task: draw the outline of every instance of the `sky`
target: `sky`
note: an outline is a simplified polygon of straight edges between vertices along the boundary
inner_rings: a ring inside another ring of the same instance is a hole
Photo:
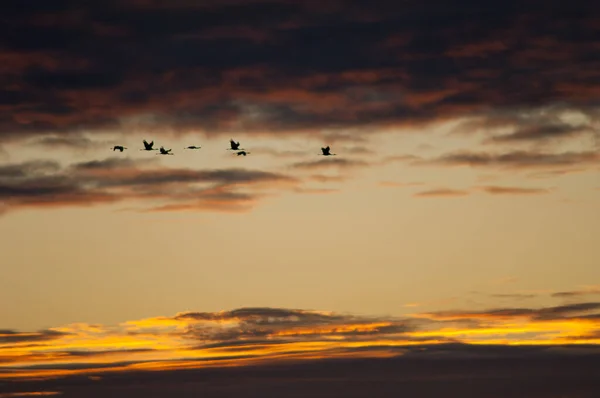
[[[461,355],[478,345],[560,347],[570,353],[576,345],[592,351],[600,341],[600,128],[600,6],[592,2],[526,1],[390,1],[192,0],[55,1],[9,0],[0,17],[0,246],[0,379],[21,379],[146,370],[251,365],[266,362],[329,357],[386,358],[421,352],[410,348],[461,343]],[[143,139],[172,150],[173,157],[143,150]],[[228,150],[230,138],[240,142],[248,157]],[[326,145],[335,156],[319,156]]]

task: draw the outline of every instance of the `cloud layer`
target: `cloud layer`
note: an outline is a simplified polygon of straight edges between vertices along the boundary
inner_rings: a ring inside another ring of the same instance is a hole
[[[184,168],[163,168],[153,159],[113,158],[76,163],[64,168],[55,161],[33,161],[0,166],[0,202],[4,202],[7,210],[31,207],[88,206],[99,204],[118,203],[136,199],[149,202],[151,211],[188,210],[244,211],[251,208],[260,199],[283,189],[298,188],[300,181],[293,177],[277,173],[239,168],[204,170]]]
[[[436,357],[440,351],[455,347],[453,357],[520,355],[518,350],[511,350],[509,346],[569,347],[573,344],[600,344],[600,302],[586,301],[547,307],[504,307],[485,310],[453,310],[419,313],[406,317],[370,317],[319,311],[278,308],[247,308],[218,312],[185,312],[174,315],[129,321],[116,325],[74,324],[31,333],[8,330],[0,330],[0,378],[54,377],[80,374],[95,375],[127,371],[161,370],[261,364],[283,361],[343,357],[389,357],[423,355]],[[479,347],[498,347],[490,351]],[[556,297],[566,296],[557,292]]]
[[[70,2],[60,1],[41,6],[18,0],[10,0],[3,15],[1,69],[6,79],[0,91],[0,135],[13,138],[46,132],[105,131],[110,129],[200,131],[210,134],[234,131],[273,133],[422,123],[462,116],[484,116],[484,124],[508,124],[525,110],[555,104],[593,115],[599,91],[597,48],[600,26],[595,16],[600,6],[590,2],[576,6],[558,1],[506,1],[490,7],[484,3],[464,0],[451,4],[438,0],[426,4],[414,0],[404,2],[339,0],[329,2],[278,0],[260,1],[178,1],[167,4],[146,0]],[[588,130],[548,118],[543,126],[522,126],[491,140],[507,142],[534,140],[583,133]],[[66,143],[57,140],[45,142],[50,145]]]

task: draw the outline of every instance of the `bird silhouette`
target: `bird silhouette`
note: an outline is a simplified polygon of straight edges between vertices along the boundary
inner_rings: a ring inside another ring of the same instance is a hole
[[[236,142],[232,139],[230,139],[230,148],[227,148],[231,150],[236,150],[240,149],[239,146],[240,146],[240,142]]]
[[[251,153],[249,152],[243,151],[239,151],[238,153],[237,151],[237,156],[244,155],[242,156],[246,156],[246,155]]]
[[[128,149],[126,147],[122,146],[115,146],[112,148],[110,148],[114,151],[119,150],[121,152],[123,152],[124,149]]]
[[[161,146],[160,148],[160,152],[156,155],[174,155],[171,152],[172,149],[168,149],[168,150]]]
[[[154,141],[152,141],[149,143],[145,140],[143,140],[144,148],[145,149],[140,149],[140,151],[149,151],[156,150],[158,149],[154,148],[153,149]]]
[[[324,148],[321,148],[323,157],[324,156],[332,156],[337,154],[334,154],[330,153],[330,147],[328,146]]]
[[[189,149],[193,150],[197,149],[201,149],[201,147],[199,146],[189,146],[183,149]]]

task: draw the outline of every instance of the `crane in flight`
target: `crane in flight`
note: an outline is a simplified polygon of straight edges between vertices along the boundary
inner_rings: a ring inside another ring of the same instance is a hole
[[[146,140],[143,140],[144,149],[140,149],[140,151],[149,151],[156,150],[158,149],[154,148],[153,149],[154,141],[151,141],[149,144]]]
[[[337,154],[334,154],[330,153],[330,147],[328,146],[324,148],[321,148],[322,152],[322,156],[332,156]]]
[[[112,148],[110,148],[114,151],[119,150],[121,152],[122,152],[126,149],[127,149],[126,147],[122,146],[115,146]]]
[[[236,142],[232,139],[230,139],[230,148],[227,149],[234,150],[239,150],[240,142]]]
[[[160,152],[156,155],[173,155],[173,153],[171,153],[172,149],[165,149],[165,148],[161,146],[160,148]]]
[[[189,146],[183,149],[188,149],[192,150],[201,149],[201,147],[199,146]]]

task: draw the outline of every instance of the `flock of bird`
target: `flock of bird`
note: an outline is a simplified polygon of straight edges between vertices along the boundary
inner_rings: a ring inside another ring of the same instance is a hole
[[[140,149],[140,151],[150,151],[159,150],[159,154],[158,152],[157,155],[173,155],[172,149],[166,149],[162,146],[158,149],[154,148],[154,141],[148,142],[144,139],[143,141],[144,148]],[[230,148],[226,148],[229,150],[237,151],[237,156],[245,156],[251,153],[246,151],[245,152],[244,148],[240,148],[240,142],[236,142],[232,139],[230,139]],[[331,156],[336,154],[330,153],[330,147],[321,148],[322,156]],[[122,152],[129,148],[119,145],[111,148],[114,151],[118,151]],[[201,149],[201,146],[189,146],[183,149],[195,150]]]

